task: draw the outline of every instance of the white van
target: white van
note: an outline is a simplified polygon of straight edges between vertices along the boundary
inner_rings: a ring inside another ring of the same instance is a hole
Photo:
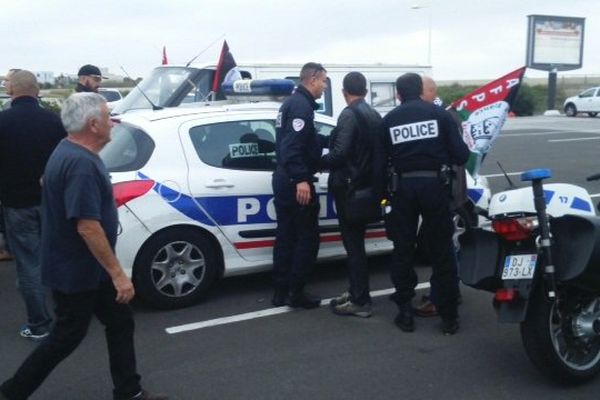
[[[211,90],[216,67],[212,64],[199,67],[166,65],[157,67],[133,90],[123,99],[122,103],[113,110],[113,114],[121,114],[133,110],[171,107],[175,107],[189,103],[202,103],[213,99],[224,100],[224,95],[220,92],[213,94]],[[431,68],[427,66],[394,64],[323,64],[328,72],[328,87],[319,101],[321,105],[320,113],[336,118],[346,105],[341,92],[343,78],[348,72],[359,71],[366,76],[369,93],[365,99],[383,115],[398,104],[395,94],[395,81],[399,75],[408,72],[430,75]],[[252,79],[276,79],[285,78],[297,82],[302,64],[244,64],[238,66],[243,78]]]

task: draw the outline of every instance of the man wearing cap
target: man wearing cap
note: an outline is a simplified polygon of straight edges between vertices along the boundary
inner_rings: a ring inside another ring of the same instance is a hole
[[[76,92],[98,92],[102,79],[108,79],[105,77],[103,77],[99,68],[95,66],[90,64],[86,64],[79,69],[78,76],[79,80],[77,85],[75,89]]]

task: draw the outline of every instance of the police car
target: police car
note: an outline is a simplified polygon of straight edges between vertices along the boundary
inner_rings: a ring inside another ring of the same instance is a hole
[[[276,102],[240,103],[215,102],[199,107],[187,108],[181,107],[124,114],[116,119],[111,141],[100,154],[110,173],[119,213],[120,227],[116,253],[124,268],[132,277],[138,295],[151,305],[160,308],[177,308],[192,304],[199,300],[218,278],[271,269],[276,223],[271,180],[275,165],[275,122],[280,104]],[[327,194],[327,172],[317,174],[316,187],[321,207],[319,261],[345,256],[332,197]],[[374,224],[367,229],[366,242],[368,254],[390,251],[393,244],[386,239],[383,224]],[[319,133],[329,135],[335,124],[335,119],[318,113],[314,119]]]

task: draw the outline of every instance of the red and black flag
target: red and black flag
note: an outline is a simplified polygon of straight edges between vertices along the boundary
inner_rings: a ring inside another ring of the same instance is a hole
[[[526,67],[522,67],[471,92],[450,104],[449,111],[457,113],[462,122],[463,138],[471,151],[471,155],[467,163],[466,168],[472,176],[476,176],[483,158],[487,153],[498,136],[514,103],[525,72]]]
[[[167,65],[168,63],[168,61],[166,51],[166,46],[163,46],[162,53],[162,65]]]
[[[241,76],[238,69],[237,70],[237,65],[229,49],[228,45],[226,41],[224,41],[223,45],[217,65],[215,73],[212,88],[213,93],[217,93],[222,83],[234,80],[241,79]]]

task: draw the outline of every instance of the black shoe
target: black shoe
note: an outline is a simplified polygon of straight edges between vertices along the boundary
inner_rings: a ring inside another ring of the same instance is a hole
[[[300,291],[298,292],[292,292],[287,300],[287,305],[293,308],[300,308],[311,309],[319,307],[321,302],[321,298],[317,296],[308,293],[304,291]]]
[[[407,332],[414,332],[415,328],[413,313],[412,307],[410,302],[399,305],[399,312],[394,320],[395,325],[399,327],[402,331]]]
[[[286,290],[280,289],[276,289],[272,298],[271,302],[273,306],[278,307],[285,306],[286,304],[287,299],[288,295],[288,291]]]
[[[442,322],[442,333],[447,336],[449,335],[453,335],[457,332],[459,328],[459,324],[457,319],[455,318],[452,318],[448,319],[443,319]]]
[[[130,399],[133,400],[167,400],[170,398],[169,397],[163,394],[156,394],[150,393],[145,390],[143,390],[137,395]]]

